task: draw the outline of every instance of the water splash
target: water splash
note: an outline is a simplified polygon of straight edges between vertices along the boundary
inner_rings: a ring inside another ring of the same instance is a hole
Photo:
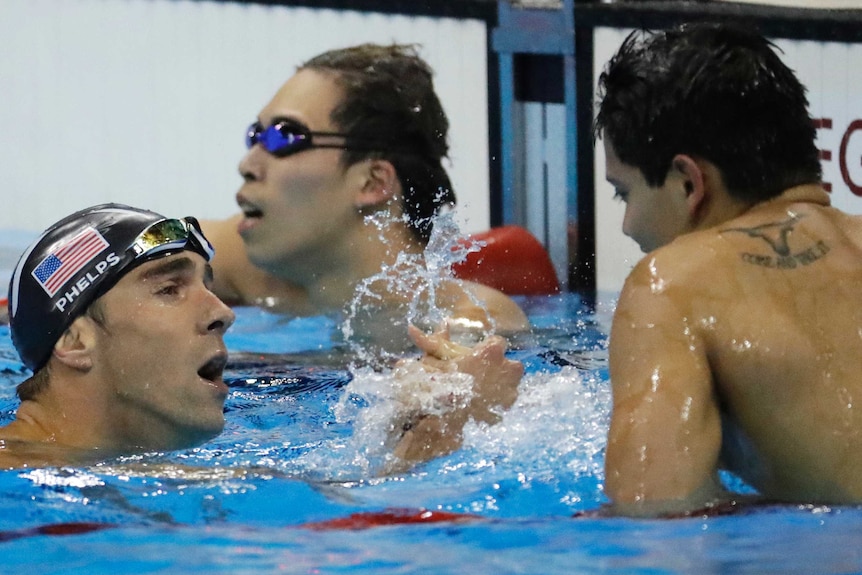
[[[340,328],[342,336],[360,363],[377,363],[400,356],[410,347],[406,337],[407,325],[412,324],[429,331],[439,328],[450,316],[451,311],[438,305],[438,293],[443,282],[454,279],[452,267],[483,247],[485,242],[470,240],[462,234],[452,212],[444,211],[434,218],[433,230],[427,246],[421,254],[401,252],[397,254],[393,264],[383,266],[379,272],[360,281],[348,306]],[[406,216],[400,220],[393,219],[388,209],[366,216],[366,224],[377,228],[383,240],[387,228],[396,222],[406,224]],[[375,342],[361,336],[369,325],[374,333],[386,332],[389,337]],[[484,307],[483,302],[468,294],[475,306]],[[488,335],[483,331],[480,336]]]
[[[540,372],[529,374],[522,380],[517,401],[509,410],[499,412],[502,420],[494,425],[469,421],[464,428],[462,449],[423,465],[408,475],[410,481],[428,483],[431,491],[474,482],[483,485],[496,482],[507,485],[513,481],[518,485],[508,487],[520,492],[529,492],[533,485],[553,486],[566,507],[577,508],[594,506],[602,497],[597,484],[601,482],[611,401],[610,386],[597,373],[566,366],[556,373]],[[390,373],[367,370],[358,371],[334,411],[337,420],[353,422],[353,435],[339,443],[338,455],[332,450],[318,451],[315,456],[328,458],[327,464],[318,464],[330,470],[332,480],[374,477],[391,462],[390,423],[398,420],[405,407],[402,396],[412,393],[415,387],[413,381],[401,382]],[[416,401],[430,412],[449,409],[439,398],[459,386],[455,381],[443,382],[435,389],[427,380]],[[466,506],[475,511],[487,511],[493,502],[481,498]],[[583,492],[576,488],[583,481],[597,482],[595,488]],[[379,482],[398,482],[406,478],[378,478]],[[391,498],[394,485],[384,491]]]

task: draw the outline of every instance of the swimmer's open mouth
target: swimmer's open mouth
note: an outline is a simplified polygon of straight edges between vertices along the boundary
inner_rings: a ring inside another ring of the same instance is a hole
[[[216,381],[221,379],[225,367],[227,363],[227,356],[219,354],[212,358],[198,370],[197,374],[202,378],[209,381]]]
[[[263,213],[260,209],[256,208],[242,207],[242,211],[245,217],[250,218],[258,218],[262,217]]]
[[[262,210],[256,206],[245,201],[239,201],[239,206],[243,214],[247,218],[259,218],[263,216]]]

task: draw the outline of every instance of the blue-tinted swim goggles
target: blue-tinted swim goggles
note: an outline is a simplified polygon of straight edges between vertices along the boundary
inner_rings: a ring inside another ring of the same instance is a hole
[[[274,156],[282,158],[313,148],[330,148],[364,150],[371,150],[376,149],[371,142],[362,142],[346,134],[334,132],[313,132],[306,126],[294,120],[286,119],[280,119],[266,128],[258,121],[250,125],[246,134],[246,145],[249,149],[258,143],[262,145],[265,150]],[[319,143],[314,140],[318,137],[335,137],[345,139],[339,143]]]

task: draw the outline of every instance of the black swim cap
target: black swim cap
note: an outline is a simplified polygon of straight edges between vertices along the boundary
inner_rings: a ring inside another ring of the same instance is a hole
[[[77,317],[83,314],[93,301],[108,291],[124,275],[139,264],[156,256],[164,256],[187,249],[197,252],[209,262],[214,252],[193,217],[174,221],[156,213],[119,204],[101,204],[77,212],[52,225],[24,252],[17,264],[9,285],[8,304],[12,341],[25,365],[35,372],[47,362],[58,339]]]

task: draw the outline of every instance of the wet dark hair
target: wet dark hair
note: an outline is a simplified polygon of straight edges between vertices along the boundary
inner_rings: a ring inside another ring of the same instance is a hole
[[[351,137],[381,143],[379,151],[349,150],[344,153],[344,161],[347,166],[370,157],[384,159],[393,164],[403,189],[402,209],[416,238],[424,245],[430,237],[434,217],[443,206],[454,206],[456,198],[448,175],[441,162],[448,154],[448,119],[434,90],[431,67],[418,55],[416,45],[362,45],[329,51],[308,60],[299,68],[335,72],[336,81],[344,90],[344,100],[332,111],[332,119],[340,131]]]
[[[821,181],[822,171],[804,87],[777,55],[773,44],[752,30],[728,25],[699,23],[683,25],[663,32],[636,31],[629,35],[599,77],[599,105],[593,136],[606,138],[622,162],[639,168],[650,186],[662,185],[676,153],[710,161],[720,170],[730,195],[744,200],[760,201],[776,196],[789,187]]]

